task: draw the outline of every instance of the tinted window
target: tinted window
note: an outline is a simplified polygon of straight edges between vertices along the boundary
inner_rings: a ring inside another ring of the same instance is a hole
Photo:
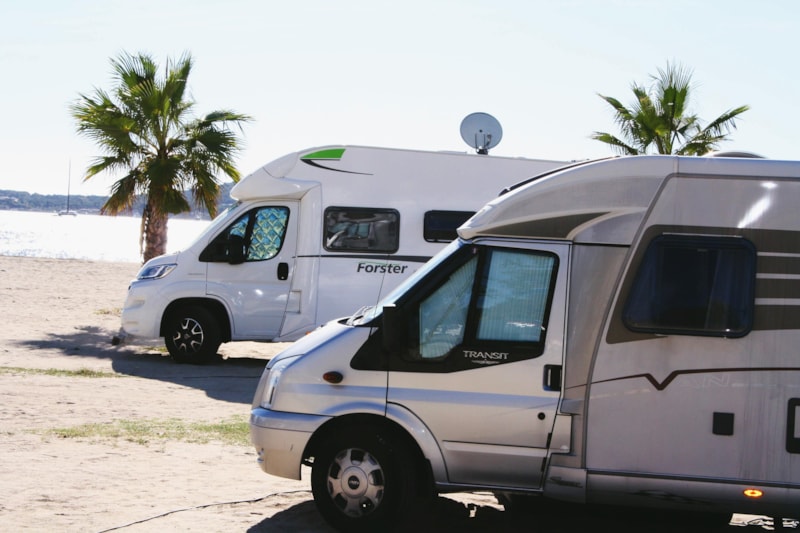
[[[457,238],[457,228],[469,219],[475,213],[466,211],[427,211],[424,216],[424,239],[429,242],[448,242]]]
[[[662,236],[652,241],[646,252],[630,293],[623,315],[624,324],[631,330],[647,332],[735,337],[746,335],[752,327],[753,318],[756,252],[752,244],[744,239],[715,237]]]
[[[324,221],[324,246],[326,250],[338,252],[368,252],[395,253],[399,247],[399,213],[392,209],[381,209],[342,207],[330,207],[325,210]]]

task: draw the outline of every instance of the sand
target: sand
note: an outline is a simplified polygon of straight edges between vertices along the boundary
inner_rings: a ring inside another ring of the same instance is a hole
[[[330,532],[314,507],[306,470],[300,482],[265,475],[257,466],[255,450],[248,444],[228,444],[216,441],[197,443],[166,434],[139,440],[123,436],[70,433],[93,424],[104,428],[124,421],[161,422],[170,425],[246,420],[257,381],[268,359],[286,345],[248,342],[222,344],[219,362],[202,366],[174,364],[158,340],[136,340],[114,347],[110,341],[119,329],[119,315],[127,286],[138,270],[138,264],[128,264],[0,256],[0,505],[1,531],[124,532],[171,531],[239,532]],[[521,516],[505,512],[490,493],[439,496],[424,524],[415,531],[643,531],[731,531],[732,526],[711,529],[686,519],[672,524],[655,515],[576,508],[547,515]],[[43,372],[50,369],[103,372],[100,376]]]

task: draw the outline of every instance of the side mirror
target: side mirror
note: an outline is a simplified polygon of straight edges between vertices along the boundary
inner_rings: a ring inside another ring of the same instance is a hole
[[[388,305],[383,307],[381,328],[383,349],[388,352],[396,353],[401,351],[407,346],[407,321],[402,312],[393,305]]]
[[[228,238],[227,246],[228,250],[228,262],[233,265],[244,263],[246,258],[245,243],[245,239],[241,236],[231,234]]]

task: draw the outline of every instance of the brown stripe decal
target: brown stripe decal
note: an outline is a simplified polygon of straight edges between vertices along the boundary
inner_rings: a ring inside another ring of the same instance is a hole
[[[796,299],[800,298],[800,279],[757,278],[755,288],[755,298],[775,298]]]
[[[662,382],[658,382],[651,374],[647,373],[637,374],[604,380],[594,381],[590,384],[608,383],[618,381],[622,381],[639,378],[645,378],[656,390],[661,391],[665,390],[671,382],[681,375],[702,374],[708,373],[759,372],[790,372],[795,371],[800,372],[800,367],[776,367],[748,368],[716,368],[685,370],[674,371],[668,375],[666,379]]]
[[[800,257],[772,256],[759,255],[757,259],[757,269],[759,273],[768,273],[783,274],[800,273]]]
[[[581,225],[589,221],[607,214],[606,212],[597,212],[595,213],[587,213],[568,215],[557,217],[552,217],[539,220],[531,220],[514,224],[509,224],[492,228],[479,234],[527,237],[550,238],[564,239],[574,230]]]
[[[780,305],[757,305],[755,310],[753,330],[791,330],[800,329],[800,306]]]

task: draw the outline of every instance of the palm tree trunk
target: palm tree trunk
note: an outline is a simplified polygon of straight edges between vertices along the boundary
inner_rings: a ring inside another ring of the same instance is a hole
[[[162,255],[166,252],[168,215],[160,210],[154,207],[154,201],[149,198],[142,215],[142,219],[140,239],[140,250],[143,256],[143,263],[157,256]]]

